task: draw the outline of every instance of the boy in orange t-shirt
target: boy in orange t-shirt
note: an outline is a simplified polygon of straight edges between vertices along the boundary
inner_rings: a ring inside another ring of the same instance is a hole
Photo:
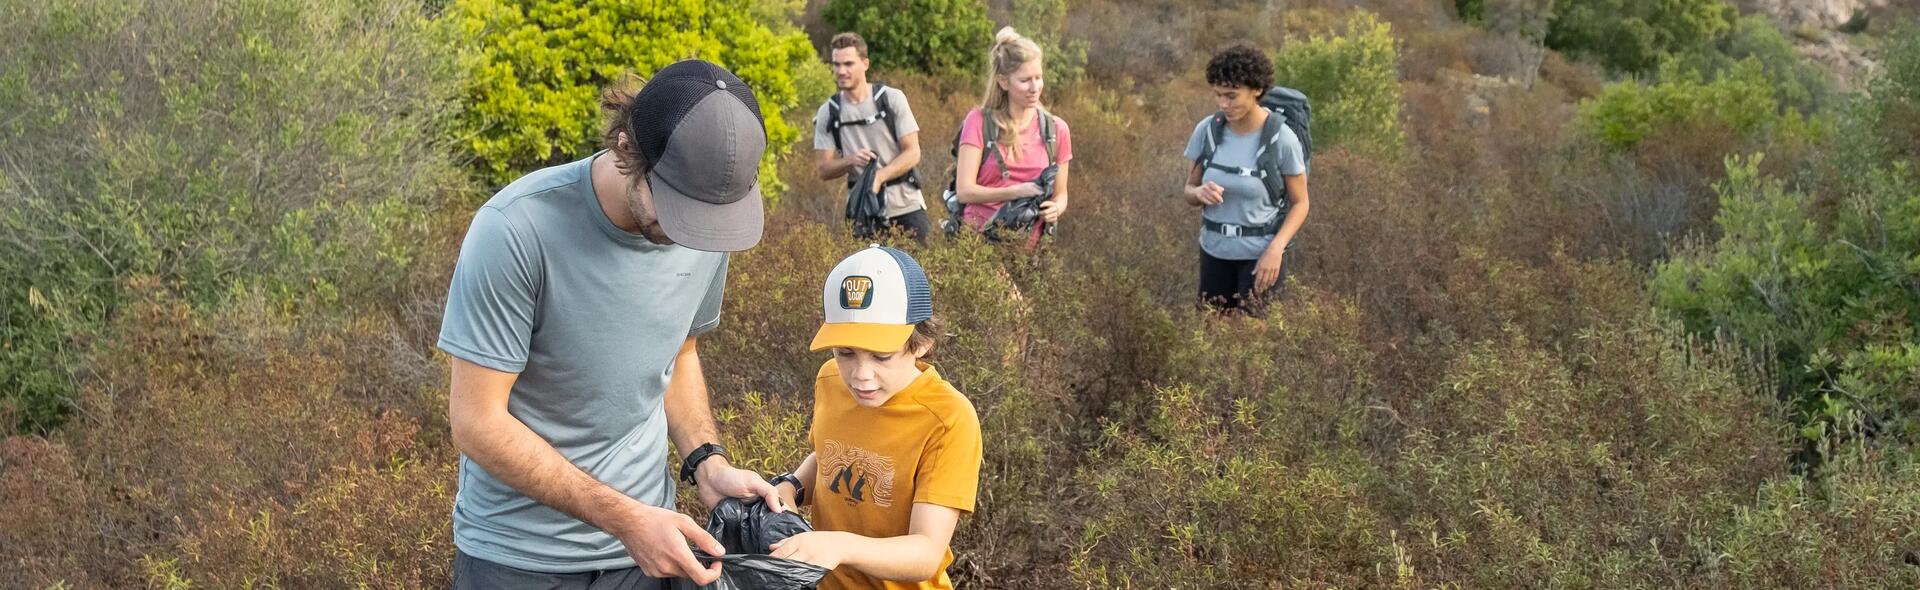
[[[820,589],[952,589],[946,570],[954,558],[948,546],[961,514],[974,509],[982,456],[979,422],[971,402],[921,359],[934,348],[931,296],[923,270],[911,257],[895,249],[873,246],[847,257],[832,271],[823,290],[825,322],[810,346],[815,351],[831,349],[834,355],[817,374],[810,441],[813,451],[795,471],[774,479],[787,505],[811,504],[815,529],[773,545],[773,556],[813,563],[832,570]]]

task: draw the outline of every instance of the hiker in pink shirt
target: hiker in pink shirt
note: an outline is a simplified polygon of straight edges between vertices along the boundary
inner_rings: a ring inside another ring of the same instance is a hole
[[[1068,165],[1072,155],[1070,133],[1065,121],[1049,113],[1040,105],[1043,85],[1041,53],[1038,46],[1009,27],[1001,29],[990,52],[992,69],[982,107],[969,111],[961,127],[956,158],[956,170],[978,173],[956,173],[957,200],[965,204],[961,218],[966,227],[989,234],[989,238],[1010,239],[1024,234],[1027,247],[1034,247],[1069,207]]]

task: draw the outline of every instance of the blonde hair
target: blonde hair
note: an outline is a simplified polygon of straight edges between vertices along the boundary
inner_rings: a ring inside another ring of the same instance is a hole
[[[996,32],[994,43],[989,51],[985,95],[982,102],[982,117],[991,117],[1003,136],[1017,137],[1027,121],[1013,121],[1009,93],[998,84],[1000,78],[1009,76],[1027,63],[1042,59],[1042,51],[1036,43],[1007,26]],[[1017,160],[1019,156],[1020,141],[1003,141],[1009,157]]]

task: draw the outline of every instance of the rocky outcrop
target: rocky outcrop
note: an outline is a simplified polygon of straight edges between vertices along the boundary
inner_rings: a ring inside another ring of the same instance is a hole
[[[1816,40],[1798,40],[1795,47],[1805,58],[1828,69],[1839,89],[1843,91],[1861,90],[1860,85],[1878,73],[1881,65],[1859,47],[1853,44],[1849,38],[1841,35],[1826,35]]]
[[[1824,29],[1837,29],[1845,25],[1858,14],[1871,9],[1886,7],[1891,0],[1738,0],[1734,3],[1739,6],[1743,13],[1758,13],[1765,14],[1790,27],[1809,26]]]

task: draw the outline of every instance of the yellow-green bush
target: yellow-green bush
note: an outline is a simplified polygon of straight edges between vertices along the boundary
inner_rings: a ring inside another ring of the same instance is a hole
[[[1405,138],[1398,121],[1401,103],[1396,42],[1390,25],[1369,12],[1358,11],[1348,17],[1336,33],[1286,41],[1274,55],[1275,83],[1300,89],[1307,95],[1313,106],[1313,136],[1316,153],[1341,145],[1352,149],[1397,152]]]
[[[1580,128],[1586,135],[1597,138],[1615,149],[1631,149],[1657,131],[1681,126],[1712,129],[1726,129],[1744,138],[1756,138],[1775,134],[1804,137],[1818,132],[1818,124],[1795,110],[1781,106],[1772,89],[1774,82],[1766,76],[1759,62],[1750,60],[1734,67],[1731,71],[1712,81],[1706,81],[1696,72],[1676,68],[1663,72],[1660,82],[1648,86],[1632,80],[1608,85],[1601,95],[1581,105]]]
[[[976,0],[829,0],[821,14],[836,30],[860,33],[869,43],[869,54],[875,67],[895,71],[915,71],[938,75],[978,76],[981,70],[986,50],[992,42],[992,22],[987,19],[984,3]]]
[[[751,0],[596,0],[585,2],[550,0],[455,0],[443,17],[459,30],[467,50],[466,114],[462,118],[462,141],[490,180],[501,185],[536,168],[582,157],[598,149],[603,118],[596,103],[600,91],[627,71],[645,75],[674,62],[690,58],[706,59],[726,67],[753,88],[765,121],[770,148],[761,165],[762,186],[776,196],[782,186],[774,163],[800,135],[783,114],[802,103],[795,82],[796,70],[821,67],[806,37],[792,26],[769,26],[769,9]]]

